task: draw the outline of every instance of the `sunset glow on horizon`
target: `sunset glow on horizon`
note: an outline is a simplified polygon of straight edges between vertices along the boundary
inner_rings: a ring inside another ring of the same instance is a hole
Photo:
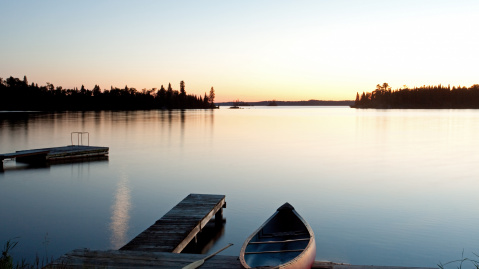
[[[10,76],[21,78],[25,75],[29,81],[44,85],[48,82],[64,88],[85,87],[91,90],[96,83],[103,89],[129,86],[138,90],[165,87],[170,83],[178,91],[180,81],[185,81],[187,94],[203,95],[213,86],[216,92],[216,102],[278,100],[353,100],[358,92],[374,91],[376,84],[387,82],[393,89],[426,85],[470,86],[479,83],[476,65],[479,55],[479,37],[475,31],[479,22],[479,1],[468,0],[448,1],[405,0],[401,1],[369,0],[365,1],[99,1],[2,1],[0,12],[3,39],[0,43],[0,77],[4,79]]]

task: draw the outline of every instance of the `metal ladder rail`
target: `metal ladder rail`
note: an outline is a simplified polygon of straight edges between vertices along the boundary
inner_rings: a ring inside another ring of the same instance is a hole
[[[87,134],[87,146],[89,146],[89,132],[71,132],[71,140],[72,146],[76,146],[75,145],[73,141],[73,135],[76,134],[77,136],[77,146],[83,146],[83,134]],[[81,145],[80,143],[81,141]]]

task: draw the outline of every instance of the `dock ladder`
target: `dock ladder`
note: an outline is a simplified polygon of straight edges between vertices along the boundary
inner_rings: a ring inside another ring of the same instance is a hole
[[[87,144],[86,146],[89,146],[89,133],[87,132],[71,132],[71,140],[72,146],[85,146],[83,143],[83,135],[86,134],[87,138]],[[73,138],[75,134],[77,138],[77,144],[75,145],[73,141]]]

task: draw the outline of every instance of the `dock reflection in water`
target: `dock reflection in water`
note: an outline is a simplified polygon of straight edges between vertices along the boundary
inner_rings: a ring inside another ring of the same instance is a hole
[[[205,254],[210,252],[209,251],[215,244],[220,238],[222,238],[225,232],[225,227],[226,219],[223,218],[217,222],[216,219],[212,219],[206,226],[202,228],[201,232],[197,234],[196,240],[192,240],[185,248],[181,253]]]
[[[129,226],[130,214],[131,203],[131,199],[128,176],[124,173],[123,173],[119,182],[118,183],[116,191],[114,204],[111,206],[112,211],[110,227],[112,233],[110,239],[110,244],[113,249],[118,249],[127,243],[127,237],[126,237]]]
[[[74,159],[54,160],[50,160],[41,162],[29,163],[20,162],[15,160],[3,160],[3,166],[0,166],[0,172],[15,171],[21,170],[36,169],[49,169],[53,165],[60,167],[63,166],[70,166],[73,168],[79,168],[85,165],[89,167],[90,163],[94,163],[109,162],[109,156],[93,156],[95,157],[90,157]]]

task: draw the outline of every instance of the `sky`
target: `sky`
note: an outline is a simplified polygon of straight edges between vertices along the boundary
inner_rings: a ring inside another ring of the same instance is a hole
[[[387,82],[393,89],[426,85],[470,86],[479,83],[478,63],[479,57],[479,0],[371,0],[351,1],[345,0],[285,1],[280,0],[204,1],[142,1],[100,1],[0,0],[0,78],[27,76],[28,81],[44,85],[48,82],[64,88],[85,87],[91,90],[97,83],[102,89],[132,87],[138,90],[165,87],[170,83],[177,91],[181,80],[185,81],[187,94],[203,95],[214,87],[216,95],[215,102],[281,100],[353,100],[358,93],[374,91],[376,85]]]

